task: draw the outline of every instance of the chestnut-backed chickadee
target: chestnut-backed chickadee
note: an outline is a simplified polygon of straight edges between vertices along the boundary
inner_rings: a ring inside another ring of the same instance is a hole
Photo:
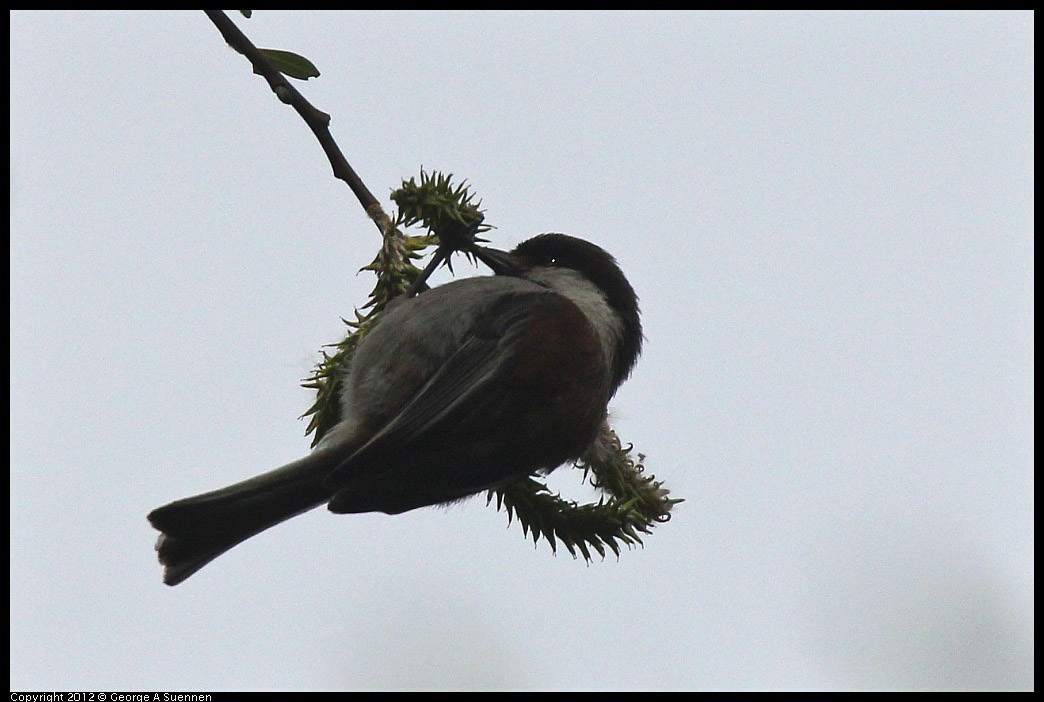
[[[510,253],[479,247],[472,251],[498,275],[460,279],[391,304],[377,324],[364,336],[342,378],[342,421],[330,429],[308,457],[226,488],[173,502],[150,513],[147,519],[162,533],[156,545],[168,585],[180,583],[222,553],[263,530],[324,503],[335,513],[383,512],[394,514],[425,506],[455,501],[538,471],[547,471],[579,457],[595,438],[607,414],[607,403],[635,365],[642,339],[636,294],[610,254],[590,242],[560,234],[543,234],[521,243]]]

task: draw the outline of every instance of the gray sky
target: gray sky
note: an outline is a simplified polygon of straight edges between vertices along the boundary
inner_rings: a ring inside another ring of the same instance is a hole
[[[319,509],[250,540],[173,590],[162,585],[145,513],[162,503],[247,477],[305,454],[303,414],[313,397],[298,384],[373,284],[359,269],[373,258],[378,237],[296,113],[280,104],[200,12],[11,14],[11,689],[85,690],[368,689],[1030,689],[1033,684],[1033,31],[1031,14],[639,14],[323,13],[299,11],[238,20],[258,45],[302,52],[324,73],[300,88],[333,118],[332,131],[352,163],[379,198],[423,167],[466,176],[479,194],[502,247],[547,230],[593,239],[616,255],[641,297],[647,341],[643,357],[612,405],[616,428],[685,504],[638,549],[588,565],[530,542],[483,500],[400,515],[334,516]],[[559,471],[552,484],[570,496],[587,497],[574,472]]]

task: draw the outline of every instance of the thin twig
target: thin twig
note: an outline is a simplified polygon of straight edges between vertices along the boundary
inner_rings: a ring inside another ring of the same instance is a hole
[[[270,63],[260,51],[222,10],[204,10],[206,14],[221,33],[226,42],[250,61],[257,73],[262,75],[278,98],[295,109],[313,132],[327,156],[335,177],[345,182],[353,192],[368,215],[376,224],[383,235],[389,234],[393,227],[392,222],[379,203],[348,162],[329,131],[330,115],[316,108],[277,70]]]

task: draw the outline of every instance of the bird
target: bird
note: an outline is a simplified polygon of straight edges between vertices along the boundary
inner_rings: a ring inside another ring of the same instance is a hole
[[[597,244],[562,233],[546,233],[527,239],[508,252],[476,245],[471,252],[495,274],[454,280],[410,297],[397,297],[363,337],[350,361],[341,370],[340,419],[304,458],[227,487],[169,503],[149,513],[148,520],[160,533],[156,545],[166,585],[177,585],[228,550],[268,528],[324,504],[336,514],[375,512],[397,514],[422,507],[452,503],[536,473],[547,473],[582,456],[606,420],[608,403],[636,365],[643,339],[637,295],[614,258]]]

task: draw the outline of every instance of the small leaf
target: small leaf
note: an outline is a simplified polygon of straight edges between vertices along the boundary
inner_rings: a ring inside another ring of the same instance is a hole
[[[239,11],[244,17],[248,19],[250,18],[252,14],[252,10],[239,10]]]
[[[289,77],[301,80],[306,80],[313,77],[318,77],[320,73],[315,65],[308,59],[292,52],[272,49],[260,49],[261,53],[270,61],[273,67]]]

